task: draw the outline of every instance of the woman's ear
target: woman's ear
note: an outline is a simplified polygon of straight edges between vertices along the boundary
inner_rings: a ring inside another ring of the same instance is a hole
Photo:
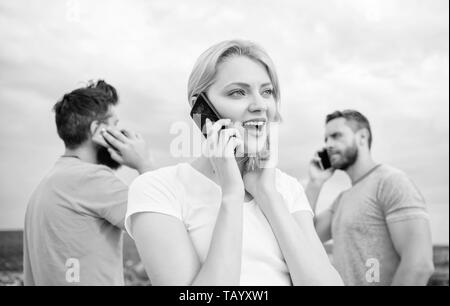
[[[192,107],[197,99],[197,97],[199,96],[195,95],[191,97],[190,101],[191,107]]]

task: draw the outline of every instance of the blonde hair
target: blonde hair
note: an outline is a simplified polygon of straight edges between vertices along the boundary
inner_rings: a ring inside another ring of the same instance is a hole
[[[227,40],[214,45],[201,54],[197,60],[190,75],[188,83],[188,100],[192,108],[194,99],[201,93],[204,92],[214,83],[218,66],[227,59],[234,56],[245,56],[262,64],[265,68],[271,81],[273,88],[273,95],[277,105],[277,117],[281,122],[281,117],[279,114],[280,92],[278,77],[273,63],[271,59],[264,49],[258,45],[250,41],[242,40]]]

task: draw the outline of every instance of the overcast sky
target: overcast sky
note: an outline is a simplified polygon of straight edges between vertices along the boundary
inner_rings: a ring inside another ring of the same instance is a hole
[[[280,77],[284,123],[281,127],[279,168],[303,181],[307,178],[307,164],[315,150],[323,146],[324,115],[337,109],[355,108],[367,115],[373,127],[374,139],[373,153],[377,161],[390,164],[407,172],[423,193],[430,207],[434,241],[448,243],[449,171],[449,14],[448,0],[391,0],[193,1],[152,0],[148,1],[60,1],[14,1],[0,0],[0,201],[0,228],[21,228],[28,198],[44,174],[49,170],[63,150],[62,142],[57,138],[51,106],[66,92],[83,85],[89,79],[104,78],[119,90],[121,101],[119,112],[122,125],[142,131],[150,144],[157,166],[165,166],[182,161],[169,155],[169,145],[174,136],[168,132],[174,121],[190,122],[186,90],[187,79],[194,63],[200,53],[213,44],[225,39],[240,38],[253,40],[263,46],[273,58]],[[340,191],[350,186],[346,175],[338,174],[325,186],[319,205],[320,210],[326,208]],[[118,175],[129,183],[136,175],[132,170],[121,170]]]

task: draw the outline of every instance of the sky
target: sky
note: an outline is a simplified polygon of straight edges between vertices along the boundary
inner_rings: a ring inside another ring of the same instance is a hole
[[[20,1],[0,0],[0,200],[0,229],[22,229],[27,202],[37,184],[63,152],[63,145],[56,133],[52,105],[65,93],[85,85],[88,80],[103,78],[118,89],[121,101],[118,110],[122,126],[140,131],[148,142],[156,167],[162,167],[189,160],[172,157],[168,151],[174,136],[170,131],[172,123],[182,121],[191,124],[187,96],[187,80],[196,59],[205,49],[222,40],[237,38],[252,40],[265,48],[274,61],[280,80],[283,124],[280,128],[279,168],[303,182],[307,179],[308,163],[315,151],[323,146],[324,120],[326,114],[338,109],[356,108],[368,117],[372,125],[374,139],[373,154],[377,161],[395,166],[408,174],[424,195],[429,207],[434,243],[449,243],[449,228],[449,4],[448,0],[364,0],[220,1],[216,0],[182,1],[153,0],[147,1],[24,0]],[[339,192],[351,186],[345,174],[338,173],[325,185],[319,201],[319,211],[327,208]],[[137,174],[134,170],[122,169],[117,174],[128,184]]]

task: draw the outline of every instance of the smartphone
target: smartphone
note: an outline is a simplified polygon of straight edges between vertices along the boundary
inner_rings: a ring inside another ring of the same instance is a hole
[[[201,93],[197,98],[194,104],[190,113],[191,118],[193,119],[196,124],[200,129],[205,138],[207,137],[206,129],[205,126],[207,117],[212,123],[217,121],[222,118],[217,111],[208,98],[205,93]],[[223,130],[226,127],[222,127]]]
[[[328,153],[326,149],[324,149],[320,151],[319,150],[318,154],[320,158],[322,167],[325,170],[331,168],[331,164]]]

